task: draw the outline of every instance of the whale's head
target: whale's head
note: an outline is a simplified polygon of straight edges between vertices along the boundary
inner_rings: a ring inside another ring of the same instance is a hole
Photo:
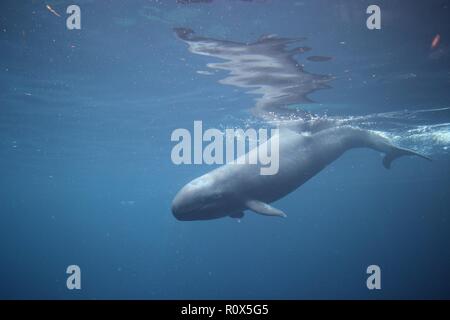
[[[172,202],[172,214],[179,220],[185,221],[198,220],[205,220],[214,219],[225,216],[228,208],[227,201],[227,196],[222,192],[221,188],[217,188],[214,178],[207,174],[196,179],[185,185],[176,195]]]

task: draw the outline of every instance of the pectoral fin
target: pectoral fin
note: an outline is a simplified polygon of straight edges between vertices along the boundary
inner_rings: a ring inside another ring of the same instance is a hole
[[[255,212],[263,215],[272,216],[287,217],[287,216],[284,212],[273,207],[266,203],[256,200],[249,200],[246,202],[246,206],[251,210]]]

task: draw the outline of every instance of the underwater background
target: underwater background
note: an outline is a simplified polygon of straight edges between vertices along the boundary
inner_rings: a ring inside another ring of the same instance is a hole
[[[381,9],[381,30],[369,30],[366,25],[368,1],[262,1],[120,1],[3,1],[0,8],[0,299],[431,299],[450,298],[450,1],[376,1]],[[298,56],[306,71],[333,76],[329,89],[316,91],[308,96],[316,102],[300,106],[321,116],[349,118],[360,117],[362,125],[384,133],[397,144],[423,152],[433,159],[432,163],[411,157],[398,159],[389,171],[381,166],[381,155],[369,149],[351,150],[297,190],[273,204],[289,215],[284,220],[247,213],[242,220],[228,218],[196,222],[176,221],[170,210],[171,199],[184,184],[214,168],[207,165],[174,165],[170,157],[173,144],[169,139],[174,128],[192,128],[194,120],[203,120],[204,127],[227,128],[264,125],[249,112],[256,98],[244,89],[219,83],[227,74],[205,66],[219,59],[193,54],[174,34],[173,27],[190,28],[202,36],[245,43],[256,41],[261,35],[276,34],[282,37],[308,37],[303,43],[312,48],[311,54],[333,57],[327,61],[311,61]],[[66,289],[66,267],[73,264],[81,266],[82,290]],[[81,9],[81,30],[66,29],[66,7],[76,3]],[[366,268],[373,264],[380,265],[382,290],[368,290]]]

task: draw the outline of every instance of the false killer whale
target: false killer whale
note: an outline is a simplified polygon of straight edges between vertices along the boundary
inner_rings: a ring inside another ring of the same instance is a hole
[[[238,164],[236,160],[226,164],[188,183],[177,193],[172,203],[172,213],[179,220],[209,220],[228,216],[236,218],[243,218],[244,210],[248,209],[263,215],[286,217],[284,212],[268,204],[283,197],[296,189],[314,176],[348,150],[355,148],[369,148],[384,153],[383,164],[385,168],[389,169],[393,160],[402,156],[413,155],[430,160],[429,158],[414,151],[393,145],[390,140],[375,132],[350,126],[337,126],[311,133],[299,133],[287,128],[280,128],[279,133],[279,172],[274,175],[260,175],[260,164]],[[257,148],[262,147],[262,145],[249,151],[247,157],[251,153],[257,152]],[[265,143],[271,143],[269,138]]]

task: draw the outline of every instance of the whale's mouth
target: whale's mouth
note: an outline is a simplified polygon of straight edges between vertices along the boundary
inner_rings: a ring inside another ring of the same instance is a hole
[[[194,217],[188,214],[180,214],[176,212],[172,211],[173,215],[177,220],[182,221],[193,221],[197,219],[192,218]]]
[[[173,215],[179,220],[193,220],[193,218],[191,218],[196,216],[197,214],[203,210],[204,205],[198,202],[193,202],[189,203],[188,201],[184,200],[183,199],[183,195],[177,194],[174,199],[172,203],[171,210]]]
[[[187,220],[186,218],[190,216],[195,212],[196,208],[191,206],[192,207],[189,207],[179,202],[176,196],[173,202],[172,203],[171,209],[172,213],[176,219],[181,220]]]
[[[188,206],[178,203],[175,198],[172,204],[171,210],[173,215],[177,220],[184,221],[205,220],[209,220],[214,219],[216,215],[214,210],[216,206],[214,203],[210,203],[202,204],[197,202]]]
[[[199,211],[193,210],[195,211],[181,213],[181,214],[176,212],[172,212],[175,218],[180,221],[190,221],[209,220],[215,219],[217,218],[215,215],[203,213],[199,213]]]

